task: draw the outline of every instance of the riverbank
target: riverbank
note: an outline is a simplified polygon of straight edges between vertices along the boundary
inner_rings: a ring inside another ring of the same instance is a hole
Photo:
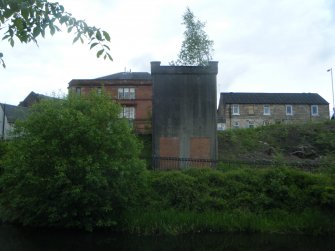
[[[97,231],[90,233],[82,231],[65,230],[57,230],[43,229],[43,231],[36,229],[0,225],[0,246],[2,251],[53,251],[57,250],[68,251],[114,250],[119,251],[125,250],[130,251],[146,250],[147,251],[167,251],[171,250],[178,251],[190,250],[197,251],[215,251],[228,250],[243,251],[247,250],[260,251],[280,251],[284,250],[291,251],[313,251],[317,250],[328,251],[334,251],[335,241],[333,236],[314,236],[298,234],[298,235],[246,233],[206,233],[177,235],[145,236],[122,234],[115,234],[108,232]]]
[[[173,235],[203,233],[254,233],[297,234],[320,235],[333,235],[335,232],[335,218],[334,214],[309,209],[299,213],[292,213],[280,210],[276,210],[260,213],[238,211],[224,212],[187,212],[175,211],[135,212],[129,214],[123,226],[125,232],[140,235]]]
[[[221,232],[242,232],[311,234],[315,235],[328,234],[335,234],[335,193],[334,178],[331,173],[310,173],[290,168],[278,168],[258,169],[242,168],[234,170],[190,169],[182,171],[154,172],[150,173],[148,191],[143,200],[145,205],[135,210],[128,211],[121,223],[123,231],[131,233],[147,235],[158,234],[173,234]]]

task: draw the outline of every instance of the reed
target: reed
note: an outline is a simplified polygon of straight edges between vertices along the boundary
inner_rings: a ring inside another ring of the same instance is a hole
[[[322,234],[330,234],[335,232],[335,216],[321,211],[308,209],[300,213],[291,213],[280,210],[274,210],[264,213],[256,213],[237,210],[228,212],[196,212],[171,210],[159,211],[148,211],[144,212],[138,211],[129,212],[125,218],[123,225],[123,230],[132,234],[145,235],[174,235],[190,233],[228,232],[253,232],[276,233],[286,234],[291,233],[299,233],[319,235]]]

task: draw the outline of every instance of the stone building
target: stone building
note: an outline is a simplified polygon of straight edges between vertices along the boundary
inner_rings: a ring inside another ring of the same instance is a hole
[[[74,79],[69,82],[68,90],[80,94],[86,94],[92,91],[100,92],[103,90],[108,94],[118,103],[122,106],[122,110],[120,116],[128,119],[133,126],[136,133],[143,134],[151,133],[152,93],[152,82],[151,75],[146,72],[122,72],[94,79]]]
[[[218,110],[218,130],[222,130],[230,128],[248,128],[277,123],[283,123],[287,124],[292,123],[300,123],[310,121],[329,120],[329,103],[318,94],[314,93],[243,93],[225,92],[220,94],[220,98]]]

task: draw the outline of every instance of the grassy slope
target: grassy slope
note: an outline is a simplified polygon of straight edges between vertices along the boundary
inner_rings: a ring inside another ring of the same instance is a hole
[[[219,159],[248,160],[261,159],[269,160],[284,161],[288,162],[293,161],[318,162],[316,163],[329,162],[334,162],[335,158],[335,121],[328,121],[323,123],[309,123],[297,125],[274,125],[249,129],[227,130],[218,134],[218,139]]]

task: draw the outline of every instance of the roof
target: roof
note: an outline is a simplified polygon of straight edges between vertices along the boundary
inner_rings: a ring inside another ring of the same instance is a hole
[[[7,118],[8,123],[13,123],[18,119],[23,120],[27,117],[29,110],[28,112],[28,108],[24,107],[17,106],[5,104],[0,103],[2,110],[4,110]]]
[[[254,93],[232,92],[223,92],[220,96],[220,103],[237,104],[293,104],[326,105],[330,104],[317,93]]]
[[[41,94],[36,93],[32,91],[31,91],[25,99],[19,103],[19,106],[25,107],[29,107],[33,104],[40,101],[40,100],[45,99],[52,99],[53,97],[48,96]]]
[[[110,75],[109,75],[102,77],[97,78],[97,79],[104,80],[151,80],[151,74],[147,72],[120,72]]]

